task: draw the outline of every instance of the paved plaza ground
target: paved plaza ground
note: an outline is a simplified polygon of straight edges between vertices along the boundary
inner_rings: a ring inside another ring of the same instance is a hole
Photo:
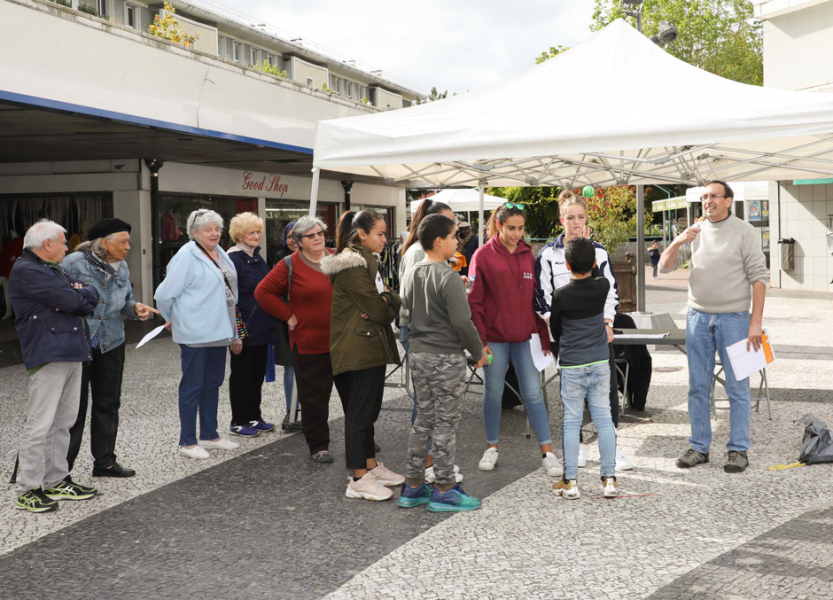
[[[765,402],[752,417],[750,468],[741,475],[726,475],[722,469],[728,432],[727,412],[718,412],[710,464],[686,471],[675,468],[674,459],[685,450],[688,433],[686,357],[671,348],[652,351],[655,370],[646,412],[628,413],[619,428],[619,443],[637,468],[619,475],[623,494],[645,496],[599,501],[598,451],[590,424],[584,427],[590,441],[590,462],[578,475],[582,498],[572,503],[553,495],[535,441],[526,439],[523,412],[503,412],[500,463],[491,473],[476,470],[484,446],[478,387],[466,399],[457,452],[467,492],[484,499],[482,510],[451,516],[397,508],[394,502],[376,503],[346,500],[341,403],[333,395],[331,415],[335,466],[312,463],[300,435],[268,434],[241,441],[238,451],[212,451],[212,460],[191,461],[177,455],[179,352],[168,337],[140,349],[128,345],[118,451],[120,463],[138,470],[136,478],[121,480],[92,479],[88,439],[76,466],[75,480],[99,487],[101,494],[89,502],[63,503],[57,512],[38,516],[14,510],[14,487],[8,484],[27,393],[22,365],[0,367],[0,472],[5,490],[0,497],[0,600],[54,597],[66,599],[156,598],[503,599],[777,599],[830,598],[833,579],[833,464],[772,471],[767,467],[797,461],[803,432],[793,421],[810,412],[833,425],[833,296],[770,289],[765,314],[778,361],[768,370],[773,419],[768,420]],[[382,462],[403,473],[411,404],[402,389],[389,388],[376,432]],[[653,312],[668,312],[684,327],[686,291],[679,281],[649,280],[648,305]],[[284,402],[280,385],[266,384],[265,416],[280,421]],[[556,379],[548,388],[554,443],[559,449],[561,413]],[[229,422],[228,390],[221,389],[220,424]]]

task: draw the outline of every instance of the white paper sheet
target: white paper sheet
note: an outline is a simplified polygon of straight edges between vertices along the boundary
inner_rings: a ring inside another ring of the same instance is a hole
[[[143,337],[141,341],[137,344],[136,349],[141,347],[153,339],[160,334],[165,327],[164,324],[154,329]]]
[[[541,340],[539,334],[533,333],[530,341],[531,353],[535,365],[538,370],[541,371],[545,370],[547,366],[554,363],[554,358],[552,353],[545,356],[543,352]]]
[[[639,339],[661,339],[669,336],[671,333],[660,333],[656,334],[614,334],[614,340]]]
[[[746,347],[747,343],[746,339],[740,341],[726,348],[731,364],[734,375],[736,380],[741,381],[749,377],[756,372],[768,366],[775,358],[770,345],[768,330],[764,328],[763,335],[764,344],[756,351],[753,347],[748,352]],[[772,359],[768,361],[765,351],[765,345]]]

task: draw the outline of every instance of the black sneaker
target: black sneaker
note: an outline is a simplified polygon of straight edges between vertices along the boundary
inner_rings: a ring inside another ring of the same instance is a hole
[[[54,511],[58,508],[58,502],[47,497],[44,493],[42,489],[39,487],[27,492],[18,498],[17,503],[17,508],[23,510],[35,513],[40,513]]]
[[[746,451],[729,451],[727,461],[723,468],[726,473],[741,473],[748,467],[749,463]]]
[[[63,481],[58,484],[53,488],[48,489],[44,492],[47,497],[53,500],[84,500],[89,499],[97,494],[97,489],[92,487],[83,486],[72,481],[71,476],[67,476]]]
[[[691,468],[699,464],[709,462],[709,453],[701,453],[692,449],[690,449],[685,452],[683,456],[677,459],[676,464],[677,468]]]

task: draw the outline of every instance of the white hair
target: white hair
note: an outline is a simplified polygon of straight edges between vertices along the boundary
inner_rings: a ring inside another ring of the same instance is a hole
[[[59,238],[59,234],[62,232],[66,235],[66,229],[51,220],[46,219],[42,219],[29,228],[26,233],[24,239],[24,248],[42,248],[45,241],[50,240],[57,242]]]
[[[316,225],[320,227],[321,230],[326,236],[327,226],[319,217],[303,216],[297,220],[291,232],[292,238],[300,245],[304,236],[312,230]]]
[[[189,216],[187,222],[187,230],[190,241],[195,239],[195,234],[206,226],[212,224],[216,225],[222,230],[224,226],[223,218],[213,210],[201,209],[192,212]]]

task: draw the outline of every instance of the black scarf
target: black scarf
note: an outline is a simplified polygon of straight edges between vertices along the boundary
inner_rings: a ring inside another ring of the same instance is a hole
[[[90,263],[93,267],[97,267],[105,272],[105,282],[116,275],[116,270],[108,263],[102,260],[89,250],[84,252],[84,256],[88,263]]]

